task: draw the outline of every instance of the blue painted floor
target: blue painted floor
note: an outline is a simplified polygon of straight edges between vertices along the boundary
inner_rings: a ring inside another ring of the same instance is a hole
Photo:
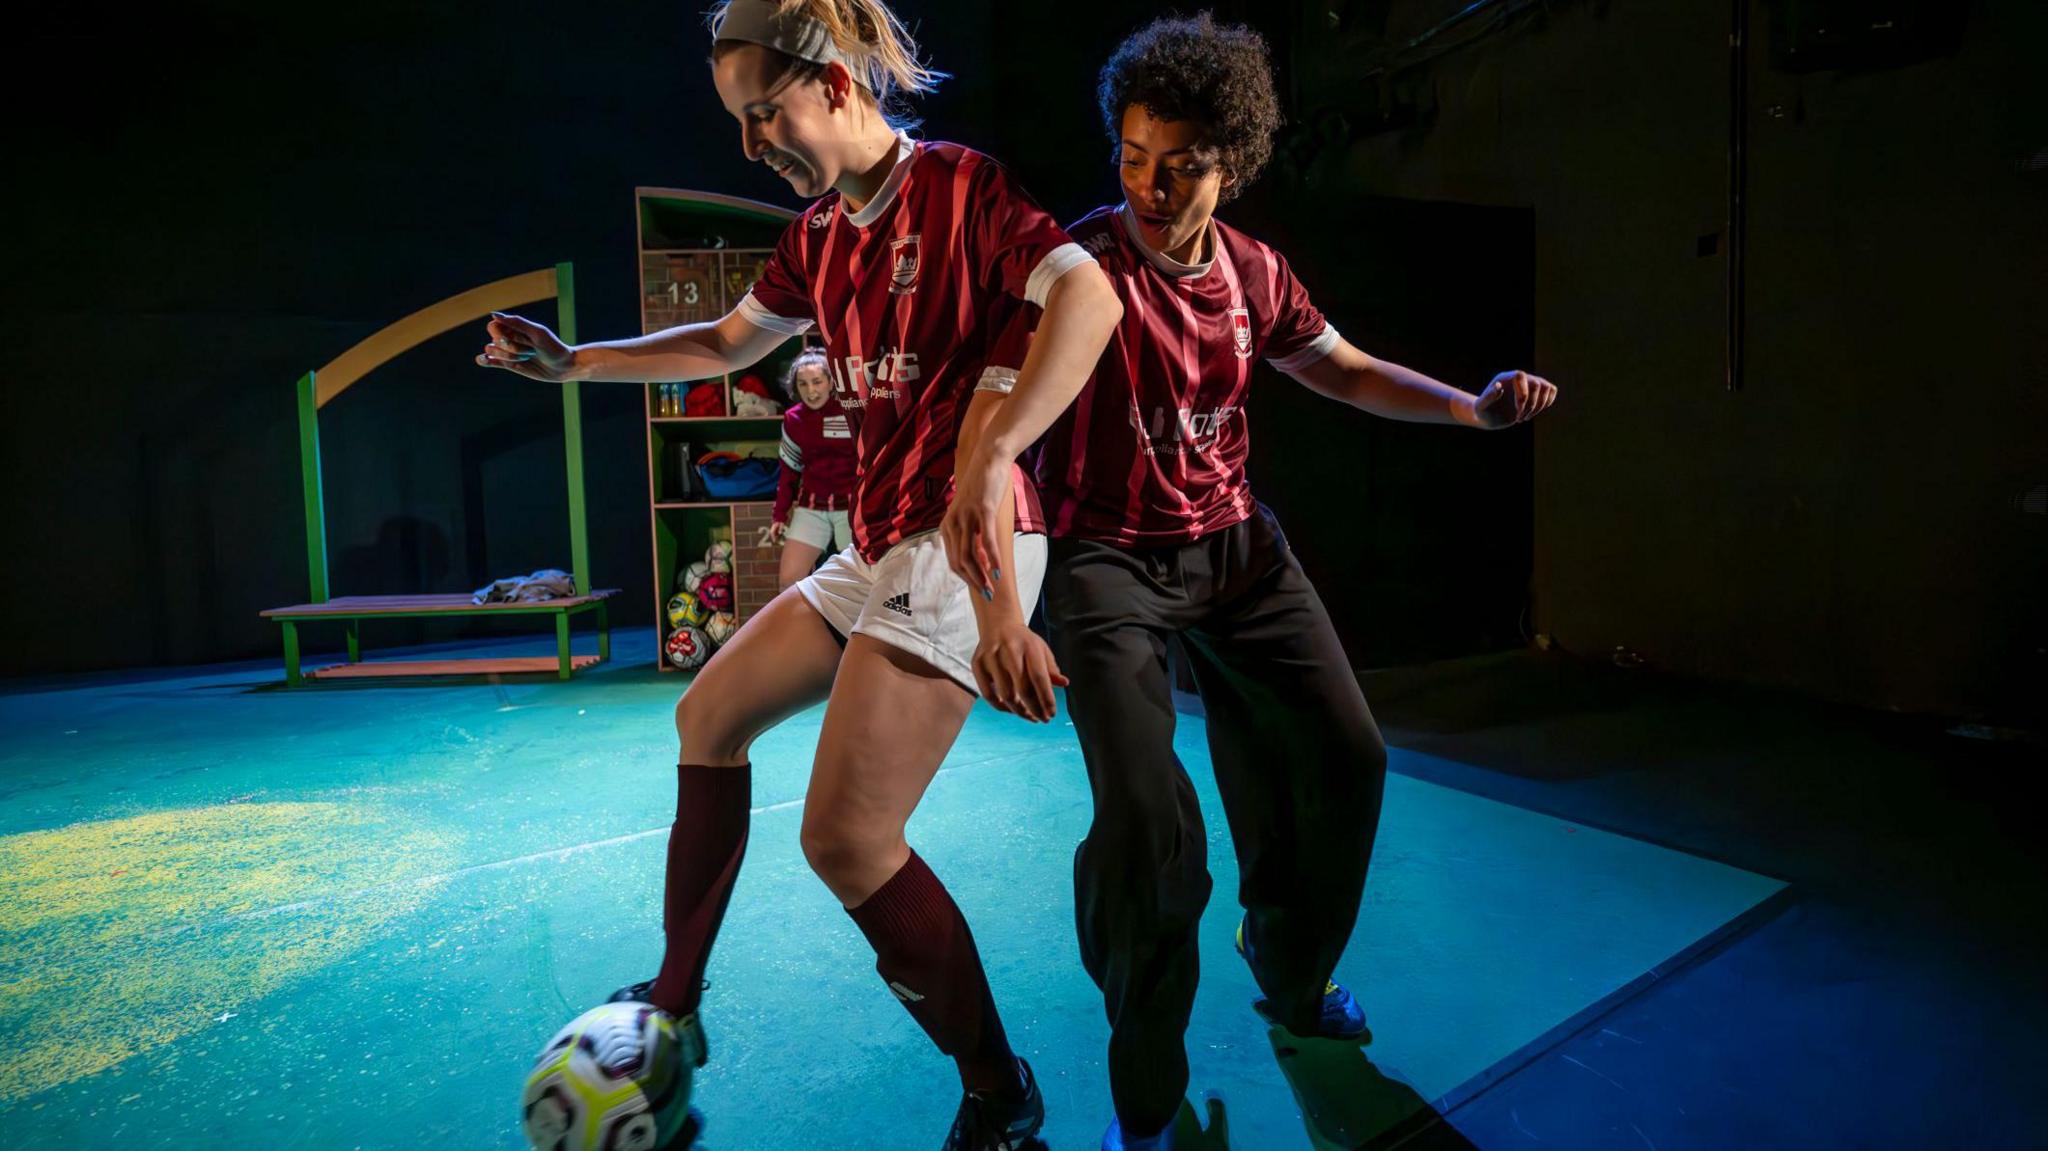
[[[1874,1151],[2031,1151],[2048,1146],[2048,992],[2040,962],[2048,950],[2048,839],[2042,838],[2038,805],[2024,798],[2048,762],[2041,737],[1992,740],[1943,718],[1864,711],[1762,689],[1618,669],[1604,662],[1530,650],[1371,673],[1363,683],[1387,734],[1415,778],[1611,829],[1784,878],[1795,886],[1782,911],[1601,1015],[1449,1115],[1452,1129],[1406,1148],[1567,1149],[1574,1151]]]
[[[621,636],[619,662],[575,680],[275,689],[276,670],[252,666],[26,685],[0,697],[0,1123],[10,1147],[519,1147],[516,1098],[529,1058],[558,1026],[618,984],[650,975],[659,959],[659,873],[673,792],[671,704],[683,680],[654,673],[645,637]],[[1472,1097],[1730,931],[1767,915],[1780,883],[1740,869],[1422,781],[1459,765],[1398,749],[1360,928],[1338,974],[1367,1005],[1375,1037],[1367,1048],[1288,1041],[1248,1010],[1252,981],[1230,949],[1235,874],[1198,719],[1184,718],[1177,741],[1210,817],[1217,895],[1203,924],[1204,982],[1189,1035],[1193,1102],[1211,1131],[1189,1146],[1252,1149],[1359,1146]],[[814,710],[757,742],[753,842],[713,964],[704,1008],[714,1059],[698,1081],[709,1147],[853,1147],[936,1148],[959,1096],[954,1074],[878,981],[862,938],[804,864],[796,837],[808,758],[821,713]],[[1080,969],[1072,936],[1071,851],[1088,823],[1088,789],[1069,727],[1040,728],[979,708],[911,827],[912,841],[948,883],[973,924],[1012,1037],[1046,1087],[1050,1148],[1093,1148],[1108,1115],[1100,999]]]

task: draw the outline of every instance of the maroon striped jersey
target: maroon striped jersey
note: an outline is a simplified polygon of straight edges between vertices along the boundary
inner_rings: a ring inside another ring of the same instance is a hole
[[[958,432],[992,349],[1021,300],[1043,307],[1054,281],[1090,257],[988,156],[955,144],[903,139],[897,163],[880,192],[858,212],[846,212],[836,191],[820,198],[790,225],[738,311],[758,327],[794,336],[815,327],[824,342],[838,400],[854,424],[859,472],[850,517],[856,549],[872,563],[905,538],[938,528],[950,497]],[[1013,473],[1018,531],[1045,530],[1033,488],[1020,468]]]
[[[781,467],[772,521],[787,524],[794,506],[817,510],[842,510],[848,507],[855,485],[857,469],[854,435],[849,417],[833,396],[815,410],[797,400],[785,413],[780,448]]]
[[[1244,409],[1254,361],[1264,358],[1282,371],[1293,371],[1327,356],[1341,341],[1277,251],[1213,218],[1209,263],[1184,266],[1147,246],[1123,205],[1095,210],[1069,232],[1098,262],[1118,292],[1125,313],[1085,388],[1040,441],[1036,471],[1051,533],[1129,546],[1179,545],[1245,520],[1255,508],[1245,471],[1249,439]],[[1037,309],[1023,309],[996,354],[997,371],[1020,366]]]

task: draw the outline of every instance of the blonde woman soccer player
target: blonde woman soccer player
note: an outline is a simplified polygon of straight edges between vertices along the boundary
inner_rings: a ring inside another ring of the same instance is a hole
[[[1043,571],[1045,544],[1036,501],[1020,472],[990,517],[1002,588],[976,595],[949,569],[937,531],[950,495],[956,451],[965,451],[999,396],[975,394],[990,349],[1013,302],[1044,309],[1026,379],[1051,376],[1054,390],[1077,390],[1122,312],[1102,272],[991,158],[955,144],[914,141],[902,132],[894,101],[935,85],[898,20],[879,0],[734,0],[713,10],[713,81],[746,151],[815,202],[788,228],[752,292],[720,320],[613,343],[567,347],[539,325],[511,319],[494,322],[481,361],[543,380],[690,381],[752,365],[784,340],[815,328],[824,342],[837,396],[854,424],[860,472],[850,509],[854,544],[772,602],[721,648],[677,704],[678,796],[664,890],[665,957],[655,980],[620,991],[676,1014],[701,1053],[699,998],[706,961],[747,844],[751,741],[787,715],[829,699],[805,803],[801,839],[807,858],[873,946],[882,979],[958,1069],[965,1093],[944,1147],[968,1151],[1017,1147],[1042,1124],[1043,1103],[1028,1066],[1012,1053],[966,921],[940,881],[905,841],[904,826],[973,705],[976,643],[1014,679],[1054,680],[1052,656],[1024,623]],[[1050,687],[1027,714],[1050,719]]]

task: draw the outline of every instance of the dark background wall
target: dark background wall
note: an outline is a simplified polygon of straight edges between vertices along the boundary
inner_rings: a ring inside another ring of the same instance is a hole
[[[1595,654],[1625,646],[1662,668],[1781,686],[1881,707],[2036,717],[2048,686],[2048,352],[2041,320],[2048,255],[2048,87],[2039,82],[2048,8],[2025,0],[1750,3],[1747,358],[1742,390],[1726,389],[1724,344],[1731,28],[1737,8],[1724,0],[1601,3],[1491,4],[1517,18],[1468,20],[1405,52],[1464,4],[1357,2],[1302,9],[1293,43],[1297,101],[1324,114],[1307,175],[1330,185],[1432,201],[1529,207],[1535,220],[1536,363],[1569,390],[1538,430],[1535,478],[1535,619],[1567,649]],[[1903,45],[1884,50],[1883,22]]]
[[[1256,486],[1281,513],[1362,666],[1511,646],[1540,630],[1575,652],[1627,647],[1671,670],[1778,685],[1881,707],[2014,716],[2042,693],[2048,559],[2040,270],[2048,253],[2043,175],[2022,170],[2047,140],[2032,53],[2046,31],[2039,6],[2016,0],[1970,4],[1955,40],[1908,64],[1790,71],[1772,57],[1772,28],[1816,5],[1753,5],[1748,362],[1743,391],[1723,387],[1730,5],[1717,0],[1504,3],[1411,48],[1463,2],[1335,0],[1315,5],[1217,5],[1272,37],[1293,125],[1272,173],[1229,217],[1287,251],[1339,326],[1363,346],[1474,389],[1494,371],[1526,363],[1560,381],[1567,398],[1538,428],[1489,437],[1364,420],[1274,380],[1254,409]],[[134,20],[23,27],[24,51],[66,67],[12,73],[14,181],[0,499],[37,606],[12,596],[0,675],[274,654],[278,638],[254,614],[306,591],[290,380],[405,312],[491,278],[573,259],[587,337],[636,329],[631,187],[694,186],[786,201],[766,171],[744,163],[702,66],[705,42],[690,5],[623,3],[579,12],[518,0],[494,6],[369,3],[315,14],[226,1]],[[468,366],[474,333],[457,333],[403,357],[322,415],[335,588],[354,593],[463,590],[504,574],[568,562],[557,394]],[[1100,58],[1151,4],[937,5],[900,5],[953,82],[926,106],[927,132],[1001,155],[1063,219],[1115,194],[1088,89]],[[594,571],[624,590],[626,621],[648,619],[645,453],[636,389],[584,389]],[[438,623],[379,632],[386,642],[450,634]]]

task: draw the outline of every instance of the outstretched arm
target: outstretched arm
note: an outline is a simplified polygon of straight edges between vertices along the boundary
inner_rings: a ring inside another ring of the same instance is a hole
[[[1376,359],[1342,339],[1329,355],[1290,372],[1296,380],[1312,390],[1375,415],[1403,421],[1461,425],[1490,431],[1532,419],[1554,403],[1558,389],[1546,379],[1518,371],[1499,374],[1476,396],[1389,361]]]
[[[716,321],[683,325],[633,339],[567,346],[546,326],[517,316],[498,314],[487,324],[491,341],[476,358],[479,365],[503,368],[533,379],[554,382],[573,380],[640,382],[670,382],[702,379],[741,369],[760,360],[790,336],[758,326],[736,309]]]

